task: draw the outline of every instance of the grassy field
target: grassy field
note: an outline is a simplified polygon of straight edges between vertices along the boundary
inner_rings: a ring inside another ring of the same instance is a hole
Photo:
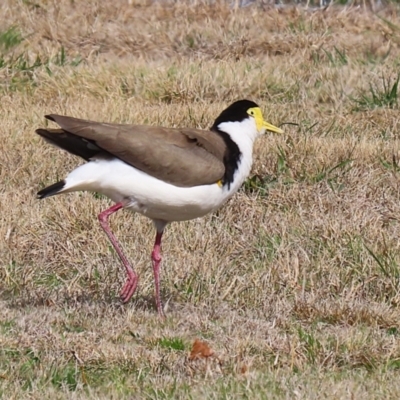
[[[397,87],[400,63],[400,9],[393,5],[375,14],[360,8],[331,7],[325,10],[252,6],[234,11],[223,5],[149,4],[145,1],[3,1],[0,10],[0,254],[0,397],[6,399],[321,399],[400,399],[400,140],[400,118]],[[50,112],[103,121],[208,128],[224,106],[240,98],[249,98],[260,104],[268,121],[285,129],[285,135],[266,135],[256,143],[253,173],[239,193],[215,215],[167,227],[163,243],[162,296],[166,303],[167,320],[159,320],[154,305],[150,254],[155,234],[150,220],[124,211],[112,217],[112,226],[140,275],[139,289],[130,303],[123,306],[117,297],[125,275],[98,223],[97,214],[111,203],[96,194],[76,193],[38,201],[35,192],[65,176],[80,160],[43,143],[33,130],[46,124],[43,116]],[[192,360],[189,356],[196,338],[208,344],[214,356]]]

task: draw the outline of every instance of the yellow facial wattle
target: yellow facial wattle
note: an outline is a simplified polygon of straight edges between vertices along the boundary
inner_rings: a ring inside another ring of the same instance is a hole
[[[283,133],[283,130],[265,121],[264,121],[261,109],[258,107],[253,107],[255,108],[251,108],[248,110],[248,114],[253,117],[254,117],[257,129],[259,132],[264,129],[265,130],[271,131],[277,133]]]

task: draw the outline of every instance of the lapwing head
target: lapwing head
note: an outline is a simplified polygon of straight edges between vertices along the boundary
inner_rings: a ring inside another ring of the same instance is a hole
[[[265,121],[260,108],[255,102],[248,100],[238,100],[222,111],[215,121],[211,129],[216,130],[222,130],[228,133],[234,129],[241,129],[243,133],[247,133],[254,138],[268,131],[279,133],[284,133],[281,129]]]

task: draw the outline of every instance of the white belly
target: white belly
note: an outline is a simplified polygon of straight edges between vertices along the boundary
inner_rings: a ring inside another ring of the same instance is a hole
[[[122,202],[126,208],[140,213],[150,218],[167,221],[182,221],[201,217],[218,208],[237,191],[244,179],[235,179],[230,188],[221,187],[217,184],[197,186],[188,188],[175,186],[150,176],[132,167],[117,158],[112,160],[95,160],[78,167],[67,176],[64,192],[84,190],[97,192],[103,194],[116,202]]]

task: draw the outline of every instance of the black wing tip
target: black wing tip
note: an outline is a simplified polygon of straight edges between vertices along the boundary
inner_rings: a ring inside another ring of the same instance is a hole
[[[43,137],[47,137],[48,136],[48,132],[47,130],[42,128],[39,128],[35,130],[35,133]]]
[[[47,187],[43,189],[37,193],[38,199],[42,199],[48,197],[58,194],[64,187],[66,183],[65,180],[62,180]]]
[[[54,122],[55,122],[55,115],[53,114],[48,114],[44,116],[46,117],[45,118]]]

